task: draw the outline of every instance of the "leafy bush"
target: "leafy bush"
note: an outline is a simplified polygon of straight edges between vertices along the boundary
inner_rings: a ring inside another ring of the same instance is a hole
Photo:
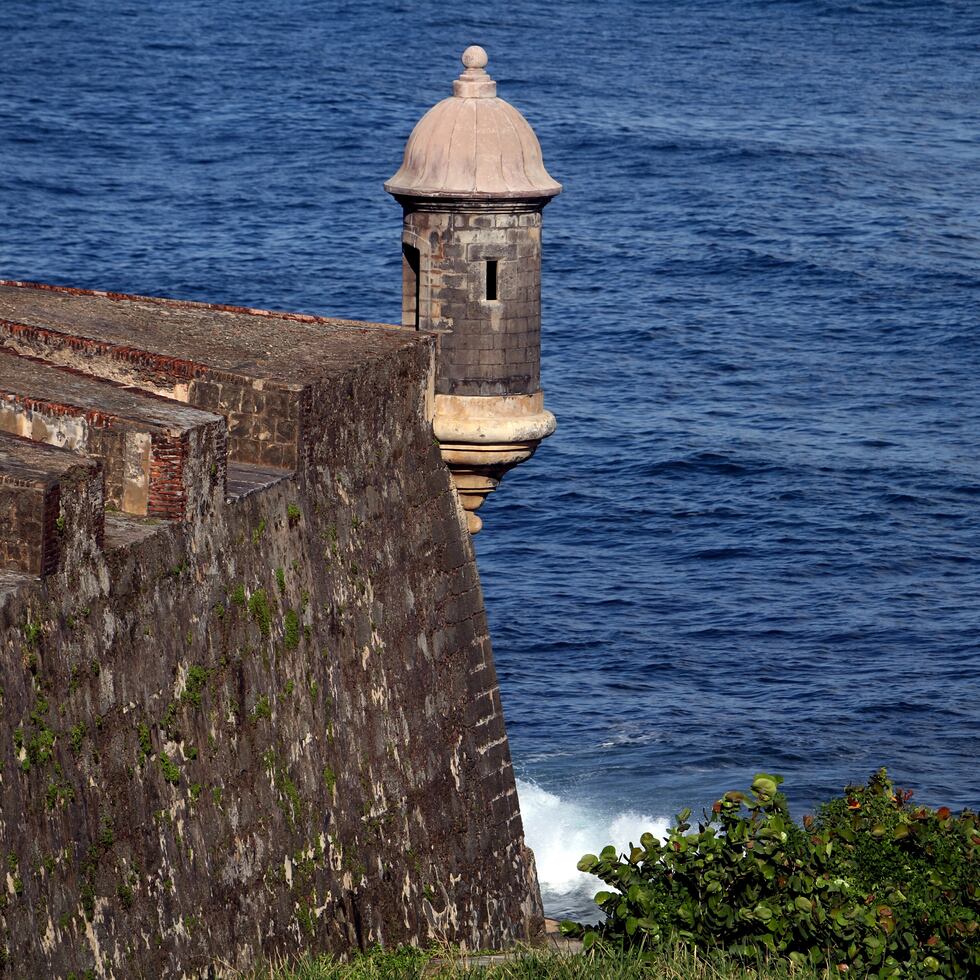
[[[563,922],[564,933],[581,937],[589,948],[601,940],[648,949],[679,942],[741,955],[775,954],[799,965],[829,965],[842,974],[877,977],[939,978],[980,976],[980,819],[970,810],[954,816],[946,806],[936,810],[911,805],[911,792],[896,790],[882,769],[864,786],[851,786],[798,825],[790,818],[778,775],[758,774],[749,792],[727,792],[692,832],[689,809],[679,814],[664,843],[647,833],[622,856],[612,847],[581,859],[578,869],[595,874],[611,888],[595,896],[607,919],[598,927]]]

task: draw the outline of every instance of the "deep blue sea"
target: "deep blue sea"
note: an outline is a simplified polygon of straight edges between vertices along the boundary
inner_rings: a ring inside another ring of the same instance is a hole
[[[463,47],[483,43],[501,95],[521,108],[539,133],[548,167],[566,190],[545,212],[543,384],[560,429],[485,507],[478,551],[526,821],[551,913],[584,912],[588,890],[573,871],[577,856],[749,782],[758,769],[782,773],[796,814],[883,764],[925,802],[980,806],[980,3],[732,0],[483,3],[143,0],[3,0],[0,7],[0,276],[387,321],[400,318],[400,207],[382,191],[417,117],[449,92]]]

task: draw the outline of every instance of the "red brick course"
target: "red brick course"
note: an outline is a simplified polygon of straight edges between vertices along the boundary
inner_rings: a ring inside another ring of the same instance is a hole
[[[165,520],[180,520],[184,517],[187,499],[184,481],[184,468],[188,455],[188,445],[186,433],[174,436],[153,435],[152,442],[150,468],[150,485],[148,507],[148,516]]]

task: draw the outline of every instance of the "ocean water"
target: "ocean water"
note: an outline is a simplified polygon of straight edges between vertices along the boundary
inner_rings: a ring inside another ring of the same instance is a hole
[[[592,885],[573,870],[580,853],[658,829],[682,806],[700,807],[764,769],[782,774],[796,815],[882,764],[925,802],[980,806],[980,9],[972,0],[723,0],[477,4],[213,0],[172,0],[168,3],[6,0],[0,6],[0,276],[390,321],[399,319],[400,208],[381,190],[417,117],[448,92],[465,45],[483,43],[502,95],[526,113],[565,192],[545,212],[543,383],[560,429],[485,507],[477,545],[529,839],[537,853],[547,908],[554,914],[587,914]]]

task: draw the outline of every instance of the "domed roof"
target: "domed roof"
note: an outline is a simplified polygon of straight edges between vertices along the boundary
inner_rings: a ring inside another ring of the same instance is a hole
[[[471,46],[463,53],[462,60],[465,69],[454,83],[454,94],[431,108],[418,123],[409,138],[401,168],[384,186],[393,195],[427,198],[514,199],[551,197],[561,192],[561,185],[550,176],[544,166],[540,145],[531,127],[519,111],[496,95],[496,83],[485,70],[488,59],[483,47]]]

